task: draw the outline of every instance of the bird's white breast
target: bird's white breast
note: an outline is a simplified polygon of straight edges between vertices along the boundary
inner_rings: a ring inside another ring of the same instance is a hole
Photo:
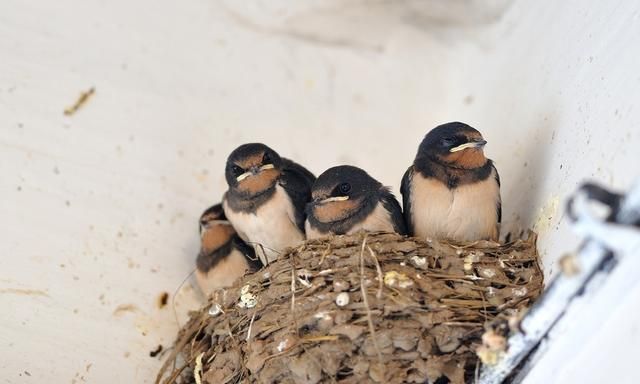
[[[241,238],[255,249],[258,256],[265,264],[274,261],[285,248],[297,245],[305,239],[304,234],[297,226],[295,222],[295,209],[287,193],[281,186],[277,185],[274,195],[265,203],[258,208],[255,213],[236,212],[230,209],[225,199],[224,204],[225,214]]]
[[[382,203],[378,202],[374,210],[362,221],[354,225],[346,234],[352,234],[360,231],[371,232],[395,232],[390,214],[384,207]]]
[[[306,238],[309,239],[315,239],[323,237],[328,235],[328,233],[326,234],[319,231],[313,227],[311,225],[308,219],[305,222],[305,230]]]
[[[497,240],[498,235],[497,220],[497,205],[500,201],[499,187],[495,177],[495,171],[485,180],[450,189],[439,180],[431,178],[425,178],[419,173],[414,174],[411,184],[411,218],[415,236],[423,238],[448,239],[463,241],[472,241],[482,239],[488,239]]]
[[[215,290],[231,286],[236,280],[244,275],[249,268],[249,264],[247,258],[238,250],[234,248],[229,255],[217,263],[214,268],[205,273],[199,270],[195,273],[197,282],[203,293],[208,296]]]

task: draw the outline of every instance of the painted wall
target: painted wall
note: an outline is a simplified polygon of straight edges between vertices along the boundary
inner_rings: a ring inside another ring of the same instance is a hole
[[[564,223],[562,208],[565,196],[584,178],[596,178],[623,189],[639,174],[640,112],[633,104],[640,98],[640,5],[633,2],[475,1],[471,0],[374,2],[341,0],[317,1],[135,1],[62,0],[54,2],[6,0],[0,2],[0,303],[0,375],[7,384],[45,380],[57,382],[153,382],[160,362],[147,354],[159,344],[169,347],[178,325],[171,305],[160,310],[155,300],[163,292],[179,292],[175,303],[179,321],[201,300],[188,281],[198,246],[196,219],[204,208],[220,199],[224,184],[222,168],[227,153],[243,142],[260,140],[318,173],[331,165],[346,163],[361,166],[397,192],[401,176],[412,159],[421,137],[433,126],[449,120],[464,120],[481,130],[489,142],[487,152],[501,170],[506,229],[534,227],[539,233],[546,271],[553,274],[556,259],[578,243]],[[62,111],[91,86],[97,93],[74,116],[64,116]]]

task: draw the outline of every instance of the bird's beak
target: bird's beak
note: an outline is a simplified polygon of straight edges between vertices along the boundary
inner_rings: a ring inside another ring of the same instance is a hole
[[[482,139],[476,139],[458,146],[450,149],[449,152],[453,153],[456,152],[471,148],[480,148],[487,144],[487,141]]]
[[[236,177],[236,179],[239,183],[240,182],[253,174],[251,171],[248,171]]]
[[[273,164],[266,164],[259,167],[252,167],[246,172],[238,176],[236,179],[239,182],[245,179],[250,176],[259,174],[262,171],[275,168]]]
[[[210,220],[204,223],[200,223],[200,228],[201,230],[208,229],[216,225],[231,225],[231,223],[227,220]]]
[[[227,220],[212,220],[207,223],[210,225],[231,225],[231,223]]]
[[[341,201],[345,201],[349,199],[349,196],[334,196],[336,197],[332,197],[324,199],[319,202],[321,204],[332,202]]]

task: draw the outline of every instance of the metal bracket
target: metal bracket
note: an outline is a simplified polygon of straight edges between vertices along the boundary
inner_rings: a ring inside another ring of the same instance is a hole
[[[598,289],[606,280],[611,271],[626,261],[633,262],[640,259],[640,182],[625,196],[611,192],[595,184],[588,183],[581,186],[569,200],[567,206],[567,212],[575,231],[587,239],[575,257],[579,268],[572,274],[559,273],[551,282],[543,294],[522,320],[519,331],[508,338],[508,348],[502,359],[495,366],[483,366],[479,380],[480,384],[500,384],[519,366],[530,357],[531,352],[540,345],[544,339],[572,305],[575,298],[584,292]],[[597,215],[593,203],[597,203],[608,211],[605,215]],[[526,375],[528,366],[516,377],[515,381],[522,380]],[[629,258],[625,257],[633,254],[639,257]]]

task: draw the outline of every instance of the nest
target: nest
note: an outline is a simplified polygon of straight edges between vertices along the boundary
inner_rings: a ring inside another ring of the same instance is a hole
[[[471,383],[480,365],[476,350],[481,347],[483,333],[492,322],[520,314],[543,290],[543,274],[540,268],[535,235],[504,245],[483,241],[467,244],[454,244],[425,241],[385,233],[335,237],[309,241],[288,252],[259,272],[244,277],[231,288],[213,295],[207,306],[192,314],[188,323],[180,330],[172,352],[159,373],[156,383],[334,383],[382,382],[387,383]]]

